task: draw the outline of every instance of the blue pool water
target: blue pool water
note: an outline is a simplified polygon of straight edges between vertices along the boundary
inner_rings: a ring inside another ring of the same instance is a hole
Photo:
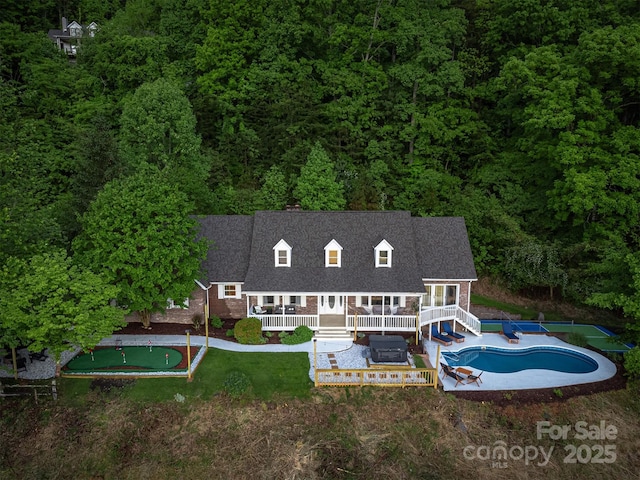
[[[581,353],[560,348],[543,346],[524,349],[507,350],[491,347],[479,347],[466,348],[458,352],[442,352],[450,366],[470,366],[476,369],[497,373],[512,373],[530,369],[539,369],[550,370],[567,373],[587,373],[595,371],[598,367],[597,362],[588,356]]]

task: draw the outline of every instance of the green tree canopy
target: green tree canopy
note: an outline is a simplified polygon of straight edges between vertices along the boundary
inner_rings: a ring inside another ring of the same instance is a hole
[[[104,272],[105,279],[119,287],[118,304],[140,313],[144,323],[148,326],[151,311],[164,311],[168,299],[181,300],[189,297],[194,287],[194,280],[199,278],[201,262],[205,255],[207,246],[204,240],[195,241],[197,221],[191,215],[193,208],[184,194],[175,186],[168,182],[163,174],[153,167],[127,178],[113,181],[105,186],[82,219],[83,231],[76,241],[74,247],[87,265],[97,272]]]
[[[96,274],[84,267],[73,264],[71,260],[62,249],[34,256],[28,260],[12,262],[13,273],[20,272],[19,276],[14,276],[4,283],[4,287],[12,286],[10,291],[5,290],[0,301],[0,308],[3,312],[3,340],[8,340],[13,347],[16,339],[26,343],[33,352],[47,348],[58,362],[61,353],[75,346],[85,350],[95,347],[99,341],[124,325],[124,310],[109,304],[117,297],[118,287],[107,283],[103,275]],[[13,275],[5,270],[4,279]]]
[[[329,156],[318,141],[312,148],[307,158],[306,164],[302,167],[298,181],[294,192],[294,196],[299,199],[301,207],[306,210],[340,210],[344,208],[346,204],[344,196],[344,188],[341,182],[338,181],[334,165]]]
[[[187,192],[190,200],[199,205],[207,201],[206,181],[209,173],[209,165],[207,159],[200,152],[201,139],[196,132],[196,121],[190,102],[181,90],[172,82],[163,78],[150,83],[146,83],[139,87],[131,98],[124,103],[121,119],[120,137],[120,149],[123,160],[132,173],[151,164],[167,174],[167,178]]]

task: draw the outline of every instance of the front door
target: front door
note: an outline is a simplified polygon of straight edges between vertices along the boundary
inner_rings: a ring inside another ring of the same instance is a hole
[[[331,294],[327,295],[321,295],[319,298],[319,314],[333,314],[338,315],[344,313],[344,296],[340,295]]]

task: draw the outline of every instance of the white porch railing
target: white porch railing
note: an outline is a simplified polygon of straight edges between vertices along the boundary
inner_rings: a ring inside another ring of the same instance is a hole
[[[302,325],[306,325],[313,330],[317,330],[319,326],[319,316],[311,314],[307,315],[278,315],[270,314],[260,315],[254,314],[250,316],[261,319],[263,330],[290,330]]]
[[[481,321],[474,315],[458,307],[456,314],[456,319],[462,324],[469,330],[477,335],[481,335]]]
[[[416,331],[416,315],[357,315],[357,323],[354,315],[347,315],[347,330],[354,331],[357,326],[357,330],[392,331]]]
[[[384,332],[399,331],[412,332],[416,331],[416,315],[358,315],[356,324],[356,315],[346,315],[346,329],[350,331],[380,331]],[[439,321],[454,319],[474,334],[481,335],[481,321],[472,314],[455,305],[427,308],[420,312],[420,328]],[[300,315],[252,314],[251,316],[261,320],[263,330],[291,330],[301,325],[305,325],[314,330],[319,330],[319,315],[314,314]]]
[[[443,320],[450,320],[454,319],[461,324],[468,330],[477,335],[481,336],[481,323],[479,319],[472,314],[455,305],[435,307],[424,310],[421,311],[420,322],[421,327]]]

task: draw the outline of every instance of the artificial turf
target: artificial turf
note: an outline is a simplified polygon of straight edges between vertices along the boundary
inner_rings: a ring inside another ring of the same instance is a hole
[[[586,337],[589,344],[595,348],[605,352],[625,352],[630,349],[628,346],[615,340],[615,337],[611,336],[604,331],[597,327],[592,325],[574,325],[566,323],[543,323],[542,326],[546,331],[556,333],[580,333]],[[482,322],[482,332],[492,333],[502,331],[502,326],[501,322]],[[516,321],[513,323],[517,324],[520,322]]]
[[[182,353],[173,348],[158,346],[154,347],[132,346],[125,346],[120,349],[110,348],[97,349],[91,353],[81,353],[66,364],[65,370],[75,373],[82,372],[91,372],[105,370],[112,372],[155,371],[161,371],[170,370],[177,366],[183,359]]]

